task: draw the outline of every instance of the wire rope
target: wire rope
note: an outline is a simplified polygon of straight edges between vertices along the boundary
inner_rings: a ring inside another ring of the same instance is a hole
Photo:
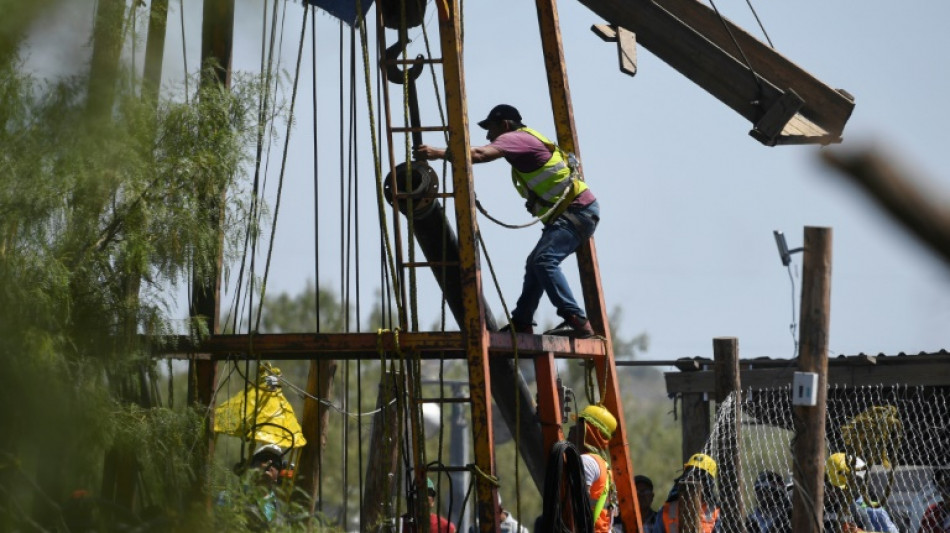
[[[771,48],[775,48],[771,40],[760,19],[755,9],[752,4],[751,0],[746,0],[747,4],[762,32],[768,43]]]
[[[709,0],[711,6],[716,13],[724,29],[725,29],[737,50],[741,56],[743,61],[753,77],[753,79],[761,94],[763,90],[762,80],[756,72],[750,61],[736,38],[730,24],[721,13],[713,0]]]
[[[314,255],[315,297],[314,301],[315,313],[315,330],[318,334],[321,330],[320,279],[320,262],[319,258],[320,240],[320,222],[319,166],[318,102],[317,95],[318,78],[317,73],[317,31],[315,15],[315,9],[310,12],[311,16],[311,55],[312,87],[312,103],[313,173],[314,203]]]
[[[244,284],[244,275],[246,270],[249,247],[251,256],[248,294],[249,308],[253,306],[253,287],[254,257],[256,253],[256,238],[252,241],[251,236],[258,217],[259,201],[261,188],[260,177],[260,170],[262,154],[263,134],[267,100],[266,93],[269,88],[270,69],[267,59],[267,38],[268,4],[269,0],[265,0],[262,6],[262,14],[260,71],[264,73],[263,94],[258,105],[257,137],[254,176],[252,181],[251,202],[251,207],[248,214],[242,258],[238,271],[238,277],[234,299],[233,312],[234,319],[232,328],[235,333],[239,332],[238,321],[243,312],[240,308],[242,302],[241,293]],[[252,322],[251,309],[247,309],[249,313],[247,323],[249,329]]]
[[[260,206],[262,195],[261,191],[267,188],[260,184],[262,175],[261,169],[264,141],[265,126],[268,122],[267,118],[274,57],[276,25],[278,10],[278,4],[275,0],[271,20],[270,42],[267,53],[266,69],[264,63],[265,54],[262,47],[262,71],[265,71],[263,93],[259,105],[258,132],[255,162],[254,183],[254,191],[252,207],[253,224],[259,227],[262,210]],[[258,238],[253,238],[251,242],[250,276],[248,278],[248,328],[250,329],[255,321],[253,314],[254,310],[255,280]],[[262,44],[267,38],[265,16]],[[266,169],[262,176],[266,183]]]
[[[376,141],[376,124],[374,115],[374,108],[369,75],[370,64],[365,26],[361,19],[359,27],[364,66],[364,70],[367,104],[369,111],[368,115],[370,123],[369,127],[371,134],[374,165],[374,171],[376,179],[376,195],[378,215],[385,245],[386,259],[394,289],[394,294],[402,294],[399,285],[399,279],[395,265],[385,213],[385,199],[384,199],[379,145]],[[403,316],[403,304],[399,298],[395,298],[399,312],[399,316]],[[357,0],[357,7],[360,11],[360,0]]]
[[[265,294],[272,257],[276,232],[285,174],[287,157],[289,149],[290,135],[294,117],[294,112],[299,79],[301,60],[307,25],[307,19],[306,15],[309,8],[309,4],[304,3],[304,14],[298,51],[290,104],[289,116],[286,129],[276,198],[272,225],[261,289],[261,303],[258,309],[257,319],[254,330],[259,330],[263,306],[263,298]]]
[[[185,102],[187,106],[190,102],[189,101],[188,70],[186,38],[184,16],[184,0],[180,0],[180,4],[179,15],[181,32],[183,64],[184,72]]]

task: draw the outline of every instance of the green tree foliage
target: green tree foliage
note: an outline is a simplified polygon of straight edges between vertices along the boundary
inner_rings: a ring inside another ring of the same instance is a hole
[[[97,501],[116,488],[103,485],[103,457],[107,450],[134,458],[132,467],[141,473],[137,508],[110,515],[113,523],[145,520],[137,513],[146,506],[158,507],[164,516],[185,511],[181,487],[192,475],[187,457],[200,431],[200,421],[191,410],[158,407],[153,388],[156,374],[150,349],[140,338],[175,332],[168,317],[172,302],[166,296],[192,277],[210,275],[221,241],[204,198],[226,195],[230,200],[224,222],[229,245],[240,234],[242,169],[254,136],[253,116],[256,82],[236,80],[232,91],[207,85],[188,103],[143,99],[128,75],[121,76],[108,117],[90,117],[85,100],[88,77],[43,82],[29,78],[13,55],[0,65],[0,167],[5,186],[0,189],[0,343],[4,380],[0,398],[6,408],[0,418],[0,530],[18,530],[29,524],[56,530],[66,527],[61,504],[73,489],[85,489]]]

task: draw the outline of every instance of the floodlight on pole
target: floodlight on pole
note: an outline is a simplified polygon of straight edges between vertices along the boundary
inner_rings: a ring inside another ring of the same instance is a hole
[[[791,261],[791,254],[797,253],[803,251],[803,247],[799,247],[791,250],[788,248],[784,234],[780,231],[774,229],[773,233],[783,266],[788,266]]]

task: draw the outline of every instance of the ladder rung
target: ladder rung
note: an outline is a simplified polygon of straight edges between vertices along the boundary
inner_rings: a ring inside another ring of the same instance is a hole
[[[454,397],[450,398],[448,397],[444,398],[436,397],[424,397],[416,400],[418,404],[419,403],[467,403],[471,401],[471,397]]]
[[[416,132],[440,132],[447,131],[448,127],[436,126],[429,126],[425,127],[394,127],[390,130],[395,133]]]
[[[433,261],[431,262],[409,262],[403,263],[403,267],[410,268],[440,266],[438,267],[455,266],[459,266],[459,261]]]

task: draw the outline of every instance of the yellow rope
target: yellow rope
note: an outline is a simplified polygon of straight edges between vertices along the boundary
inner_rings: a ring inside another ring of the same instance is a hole
[[[496,487],[500,486],[498,478],[487,473],[480,469],[477,465],[473,463],[468,465],[469,470],[477,476],[482,479],[486,480]]]
[[[881,464],[888,472],[886,488],[878,501],[885,504],[891,493],[894,477],[894,465],[892,461],[892,454],[896,454],[900,448],[903,426],[897,407],[890,405],[872,406],[856,416],[847,424],[841,426],[841,433],[852,473],[858,456],[869,464]],[[867,503],[872,504],[865,484],[861,489],[861,494]]]

